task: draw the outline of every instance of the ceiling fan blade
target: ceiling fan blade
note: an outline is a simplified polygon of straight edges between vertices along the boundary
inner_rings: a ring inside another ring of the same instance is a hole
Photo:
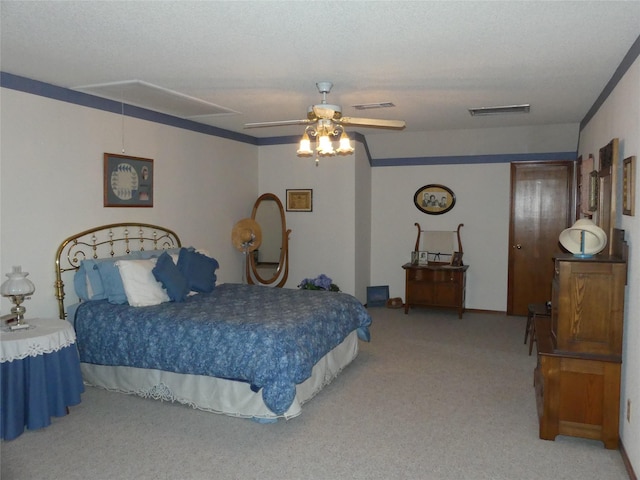
[[[277,126],[298,125],[305,125],[313,122],[308,119],[303,119],[301,120],[294,120],[276,121],[262,122],[246,123],[243,128],[250,128],[271,127]]]
[[[391,129],[404,129],[406,126],[406,122],[401,120],[391,120],[377,119],[353,117],[343,117],[335,122],[345,125],[354,125],[366,127],[380,128]]]

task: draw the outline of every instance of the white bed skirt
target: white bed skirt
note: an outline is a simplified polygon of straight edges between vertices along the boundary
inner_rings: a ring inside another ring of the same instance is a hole
[[[317,362],[313,368],[311,377],[296,386],[296,396],[291,406],[284,414],[276,415],[264,404],[261,391],[253,392],[248,383],[205,376],[180,374],[158,370],[137,368],[121,366],[117,367],[80,363],[84,380],[87,385],[99,387],[109,390],[165,401],[178,402],[201,410],[238,417],[267,421],[274,421],[278,418],[288,419],[300,415],[302,405],[327,385],[349,364],[355,359],[358,353],[358,341],[357,332],[353,331],[345,340]]]

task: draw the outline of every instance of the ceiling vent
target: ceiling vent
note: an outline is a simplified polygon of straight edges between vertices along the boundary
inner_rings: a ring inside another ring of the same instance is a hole
[[[217,116],[239,114],[236,111],[193,97],[171,90],[139,80],[122,81],[75,87],[74,90],[159,112],[183,118],[199,118],[207,116]]]
[[[491,107],[486,107],[470,108],[469,113],[473,116],[479,116],[498,115],[518,113],[530,113],[530,104],[522,104],[520,105],[497,106]]]
[[[374,103],[360,104],[352,105],[352,107],[358,110],[366,110],[371,109],[386,108],[395,107],[395,105],[391,102],[377,102],[379,103]]]

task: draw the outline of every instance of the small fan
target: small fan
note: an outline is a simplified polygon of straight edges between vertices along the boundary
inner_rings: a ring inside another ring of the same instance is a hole
[[[255,128],[294,125],[309,125],[319,123],[332,123],[343,126],[356,126],[399,130],[404,129],[406,125],[405,121],[399,120],[390,120],[354,117],[343,117],[341,106],[329,104],[327,102],[327,94],[330,93],[333,83],[324,81],[316,83],[319,92],[322,96],[322,100],[320,104],[308,106],[307,119],[261,122],[249,123],[245,124],[245,128]]]
[[[232,243],[236,249],[240,251],[244,254],[243,278],[243,283],[246,283],[245,274],[247,267],[246,263],[248,253],[254,251],[261,245],[262,237],[262,233],[260,225],[254,220],[250,218],[239,220],[233,227],[231,235],[232,239]]]

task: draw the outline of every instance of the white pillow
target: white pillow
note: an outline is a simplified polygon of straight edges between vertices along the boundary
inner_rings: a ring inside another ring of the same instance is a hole
[[[115,263],[119,270],[129,305],[136,307],[156,305],[170,301],[168,294],[163,288],[161,283],[156,280],[152,272],[156,262],[156,258],[145,260],[120,260]]]

